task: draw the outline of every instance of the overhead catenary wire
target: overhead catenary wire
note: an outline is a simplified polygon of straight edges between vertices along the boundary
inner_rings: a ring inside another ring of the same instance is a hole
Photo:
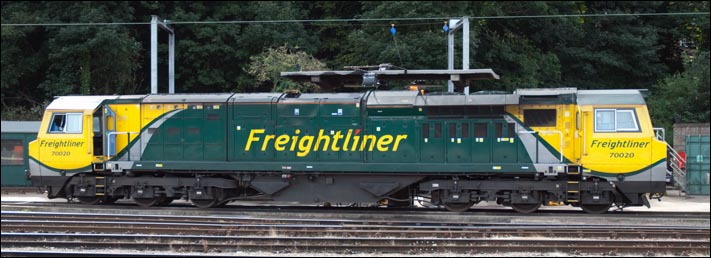
[[[411,18],[371,18],[349,19],[303,19],[281,20],[242,20],[220,21],[164,21],[168,25],[191,24],[269,24],[292,23],[309,23],[313,25],[320,25],[319,23],[366,22],[380,22],[385,21],[389,22],[398,21],[447,20],[460,18],[462,17],[415,17]],[[550,15],[526,15],[510,16],[506,15],[502,16],[468,16],[471,20],[482,19],[524,19],[547,18],[563,18],[586,17],[618,17],[641,16],[687,16],[702,15],[708,17],[710,12],[680,12],[678,13],[624,13],[616,14],[612,13],[598,14],[572,14]],[[2,26],[106,26],[129,25],[149,25],[151,22],[107,22],[85,23],[76,23],[66,22],[56,23],[48,22],[46,23],[14,23],[0,24]]]

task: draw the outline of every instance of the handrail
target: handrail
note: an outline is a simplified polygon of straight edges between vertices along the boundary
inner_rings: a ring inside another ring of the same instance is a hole
[[[87,132],[86,130],[87,138],[87,154],[92,154],[92,145],[93,147],[92,139],[93,131],[91,127],[91,123],[86,122]],[[86,117],[89,117],[89,121],[91,121],[91,117],[90,115]]]
[[[128,134],[127,148],[129,147],[131,139],[130,140],[130,135],[133,134],[138,134],[138,132],[110,132],[106,135],[109,137],[107,147],[107,159],[110,159],[111,157],[110,153],[111,147],[111,143],[110,136],[113,135],[124,134]],[[130,160],[130,153],[129,151],[128,159]],[[116,150],[114,151],[115,153],[113,154],[118,154]]]
[[[669,143],[665,141],[665,128],[653,128],[655,135],[656,139],[665,143],[668,155],[671,156],[668,161],[670,167],[672,171],[672,177],[674,180],[674,185],[678,186],[681,192],[685,192],[686,183],[685,176],[686,178],[685,171],[679,167],[679,162],[686,162],[679,154]]]
[[[661,127],[663,128],[653,128],[653,129],[655,133],[656,138],[661,141],[665,141],[665,128]],[[660,134],[661,131],[661,136]]]
[[[587,143],[587,127],[586,123],[587,119],[584,117],[590,112],[581,112],[582,116],[583,125],[582,129],[583,135],[583,145],[582,143],[583,151],[583,156],[587,156],[587,147],[586,149]]]
[[[684,162],[678,152],[667,143],[667,148],[671,156],[670,166],[672,169],[674,181],[674,184],[678,186],[682,192],[685,192],[686,183],[685,176],[685,171],[679,167],[679,161]]]

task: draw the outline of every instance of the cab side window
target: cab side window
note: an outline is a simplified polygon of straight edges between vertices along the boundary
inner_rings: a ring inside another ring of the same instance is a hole
[[[635,112],[633,109],[595,109],[595,132],[638,132],[640,131]]]
[[[77,133],[82,133],[83,124],[82,117],[82,113],[55,113],[52,117],[48,133],[68,133],[72,134]]]

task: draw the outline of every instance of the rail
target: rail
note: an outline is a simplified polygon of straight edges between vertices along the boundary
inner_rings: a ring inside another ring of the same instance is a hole
[[[524,218],[499,212],[494,214],[466,213],[449,215],[399,212],[394,220],[392,212],[348,212],[292,210],[275,216],[273,207],[263,211],[243,213],[198,211],[187,213],[183,211],[172,213],[165,210],[143,210],[127,213],[125,209],[104,209],[99,213],[74,208],[58,212],[53,207],[48,213],[45,208],[28,213],[23,206],[21,211],[2,210],[2,238],[3,256],[10,252],[29,250],[62,250],[62,255],[71,252],[86,252],[90,255],[109,249],[116,256],[122,256],[126,253],[143,254],[162,253],[216,256],[222,254],[238,254],[242,256],[267,253],[298,255],[342,253],[352,255],[366,255],[375,253],[428,254],[450,254],[465,255],[478,254],[543,253],[553,251],[587,256],[603,254],[617,256],[669,255],[680,256],[709,256],[708,213],[701,214],[700,220],[679,219],[663,214],[652,221],[646,216],[594,216],[595,223],[590,223],[591,215],[577,216],[544,213]],[[678,212],[682,217],[689,214]]]

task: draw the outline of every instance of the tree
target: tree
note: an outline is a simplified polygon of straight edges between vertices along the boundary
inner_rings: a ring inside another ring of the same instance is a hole
[[[347,65],[373,65],[388,63],[409,69],[445,69],[447,65],[447,34],[441,30],[444,20],[420,19],[428,17],[471,17],[470,68],[491,68],[502,76],[500,81],[476,81],[472,90],[508,90],[533,87],[622,88],[646,88],[692,68],[691,64],[683,65],[684,57],[709,50],[709,15],[512,18],[525,15],[655,13],[678,12],[709,12],[709,1],[619,2],[578,1],[550,2],[411,2],[397,1],[375,2],[315,2],[301,1],[279,2],[172,2],[164,1],[110,2],[24,2],[2,1],[2,96],[3,118],[12,110],[30,114],[57,95],[78,94],[121,94],[148,93],[150,80],[149,57],[150,32],[147,25],[67,26],[4,26],[13,23],[148,22],[153,14],[172,21],[239,21],[234,23],[178,23],[172,25],[176,32],[176,91],[181,93],[266,91],[288,87],[283,80],[259,81],[246,69],[256,56],[285,45],[295,54],[300,50],[337,69]],[[159,32],[159,78],[167,77],[167,50],[165,32]],[[455,37],[455,70],[461,67],[461,32]],[[357,19],[377,18],[377,20],[352,22],[301,22],[296,20]],[[397,30],[395,37],[388,32],[393,22]],[[389,17],[414,19],[393,21],[381,20]],[[289,23],[273,23],[266,20],[295,20]],[[691,43],[686,47],[678,46],[681,39]],[[164,88],[167,80],[161,79],[159,87]],[[665,87],[655,86],[653,93]]]
[[[280,73],[284,71],[290,71],[297,70],[310,71],[325,70],[327,66],[310,55],[302,51],[293,51],[286,46],[281,46],[276,48],[270,48],[258,55],[251,57],[251,62],[246,71],[250,74],[254,76],[259,84],[268,84],[273,85],[271,91],[276,92],[280,92],[290,89],[297,89],[303,92],[315,92],[319,91],[318,85],[311,83],[306,83],[300,84],[281,77]]]
[[[138,62],[141,49],[140,45],[131,34],[129,29],[124,26],[56,26],[47,28],[47,45],[49,56],[48,76],[39,86],[51,96],[73,94],[121,94],[132,93],[136,87],[135,72],[141,66]],[[74,2],[70,3],[46,2],[46,8],[50,11],[47,19],[57,22],[84,22],[88,23],[103,22],[119,22],[131,20],[133,10],[126,2]]]
[[[624,88],[647,88],[670,71],[656,53],[665,46],[658,41],[660,28],[652,24],[651,20],[657,17],[631,16],[613,17],[586,17],[581,19],[582,35],[560,49],[559,55],[561,62],[561,73],[563,82],[580,88],[597,89]],[[607,2],[587,1],[580,8],[582,14],[654,13],[663,2]]]
[[[269,48],[284,45],[297,46],[312,53],[318,49],[319,41],[314,32],[306,29],[304,23],[260,23],[265,20],[294,20],[305,19],[307,11],[302,9],[299,2],[260,2],[244,1],[240,2],[176,2],[140,3],[137,8],[145,21],[150,19],[150,14],[161,13],[162,18],[177,21],[244,21],[236,23],[206,24],[174,24],[176,35],[176,92],[241,92],[270,90],[254,86],[259,83],[243,69],[249,64],[251,57],[260,53]],[[143,33],[144,42],[148,42],[148,35]],[[162,53],[158,56],[165,56],[165,49],[161,49]],[[165,63],[166,59],[158,62]]]
[[[701,52],[687,63],[686,71],[678,74],[667,77],[661,80],[652,87],[652,93],[648,100],[649,108],[655,127],[662,127],[666,128],[668,142],[672,142],[673,136],[673,124],[677,122],[689,123],[704,122],[710,122],[709,118],[711,107],[709,104],[711,79],[710,78],[710,66],[709,51]]]
[[[1,90],[2,120],[38,120],[41,116],[41,112],[44,106],[44,102],[47,97],[45,92],[35,86],[43,81],[46,75],[47,61],[46,37],[44,28],[38,27],[2,26],[1,40],[2,62]],[[0,18],[3,24],[27,22],[26,17],[33,17],[35,21],[43,20],[43,16],[37,14],[38,10],[43,10],[42,4],[35,2],[2,2],[2,14]]]

